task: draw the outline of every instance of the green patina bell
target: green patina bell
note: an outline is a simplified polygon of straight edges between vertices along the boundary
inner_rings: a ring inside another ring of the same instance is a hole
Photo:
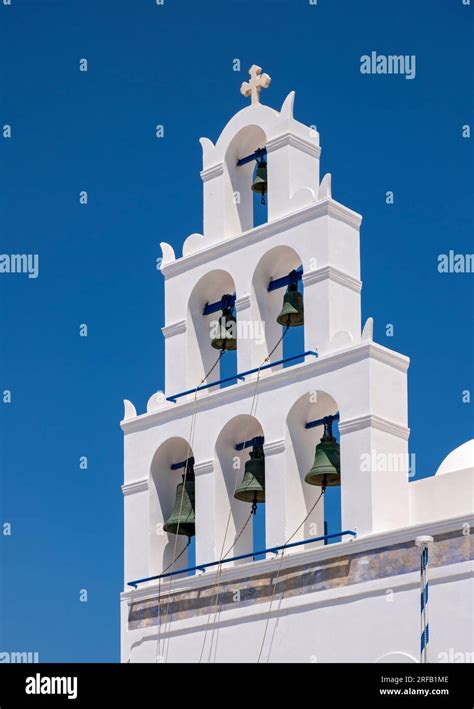
[[[232,312],[232,307],[233,301],[231,296],[225,295],[222,298],[222,312],[218,322],[217,334],[211,339],[211,344],[213,348],[224,351],[236,350],[237,346],[237,324],[236,319]]]
[[[257,169],[254,182],[251,187],[252,191],[261,195],[261,204],[264,205],[265,203],[265,195],[267,192],[268,185],[267,184],[267,165],[265,160],[261,159],[257,164]]]
[[[340,485],[340,445],[332,434],[332,420],[328,418],[325,422],[324,427],[324,433],[319,444],[316,447],[315,458],[311,468],[305,477],[305,482],[312,485],[317,485],[323,487]]]
[[[177,485],[175,504],[172,513],[166,521],[163,527],[164,531],[168,533],[183,535],[190,537],[195,536],[195,486],[193,465],[189,458],[187,472],[182,477],[182,482]]]
[[[255,444],[250,454],[250,458],[245,465],[244,475],[241,483],[236,490],[234,496],[238,500],[254,504],[262,502],[265,502],[265,462],[263,444]]]
[[[277,318],[277,321],[280,325],[293,327],[303,325],[304,321],[304,311],[303,298],[302,294],[298,291],[296,283],[290,283],[284,297],[283,306],[281,311]]]

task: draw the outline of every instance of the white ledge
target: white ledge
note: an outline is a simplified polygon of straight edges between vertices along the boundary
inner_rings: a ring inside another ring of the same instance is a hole
[[[270,153],[287,145],[294,147],[314,157],[319,158],[321,154],[321,147],[317,145],[313,142],[307,141],[302,138],[295,135],[292,133],[288,132],[268,141],[266,145],[267,153]]]
[[[251,300],[250,295],[246,294],[236,298],[235,305],[236,311],[239,312],[249,308],[251,305]]]
[[[404,543],[415,542],[416,537],[423,534],[429,534],[434,537],[454,531],[461,531],[466,521],[471,527],[473,522],[472,514],[462,516],[431,523],[424,523],[354,538],[345,537],[342,542],[311,548],[308,544],[308,548],[303,551],[286,552],[284,559],[284,566],[285,570],[305,564],[317,563],[321,561],[354,555]],[[278,572],[281,565],[280,555],[270,558],[232,566],[220,565],[220,584],[239,579],[250,578],[267,573]],[[215,573],[212,569],[200,575],[174,578],[172,592],[190,591],[209,586],[210,580]],[[124,592],[120,595],[122,599],[131,598],[134,602],[157,596],[158,582],[150,581],[148,586]]]
[[[176,335],[181,334],[186,332],[186,320],[181,320],[167,325],[161,328],[162,333],[165,338],[171,337]]]
[[[277,440],[269,442],[264,444],[264,452],[266,457],[271,455],[280,453],[285,450],[285,439],[280,439],[282,440]]]
[[[249,241],[256,242],[264,240],[282,231],[315,219],[328,216],[343,222],[358,230],[362,220],[362,216],[331,198],[327,198],[298,210],[234,236],[226,237],[222,240],[188,256],[184,256],[162,266],[161,271],[166,278],[172,277],[204,263],[242,248],[248,247]]]
[[[316,376],[330,372],[363,360],[369,358],[382,362],[405,373],[409,365],[409,358],[374,342],[369,341],[315,358],[308,356],[308,361],[275,371],[266,370],[266,375],[260,379],[259,390],[266,391],[299,380],[312,379]],[[135,418],[122,421],[121,426],[125,434],[145,429],[210,408],[239,399],[252,396],[255,388],[255,379],[248,379],[227,387],[208,392],[203,397],[191,400],[184,397],[168,407],[158,411],[141,414]]]
[[[147,491],[149,486],[148,479],[143,479],[141,480],[123,484],[121,487],[122,493],[123,491],[124,496],[127,495],[145,491]]]
[[[387,419],[374,415],[367,415],[344,421],[339,423],[339,431],[341,435],[364,429],[370,427],[386,432],[403,439],[404,440],[408,440],[410,433],[410,429]]]
[[[200,172],[200,175],[203,182],[205,182],[216,177],[220,176],[224,174],[224,167],[223,163],[216,163],[216,164],[205,169]]]
[[[198,477],[214,472],[214,460],[209,460],[194,464],[194,472],[196,477]]]
[[[418,570],[373,580],[361,581],[345,586],[336,586],[330,589],[318,590],[306,594],[281,598],[278,603],[273,605],[273,618],[279,618],[294,610],[301,611],[354,602],[358,600],[363,600],[370,596],[385,594],[388,589],[401,591],[418,590],[420,582]],[[248,622],[267,619],[271,606],[271,600],[250,606],[241,607],[237,610],[232,608],[221,609],[219,613],[192,617],[180,620],[175,619],[161,631],[161,639],[175,637],[183,634],[201,630],[206,628],[210,631],[230,623],[236,624],[241,618]],[[430,585],[436,586],[444,583],[474,578],[474,570],[472,562],[465,561],[430,569]],[[129,637],[133,638],[129,651],[135,646],[147,641],[156,642],[156,624],[128,631]],[[124,592],[121,596],[121,602],[129,604],[143,599],[135,597],[131,598]]]
[[[341,270],[331,266],[325,266],[307,273],[303,274],[302,280],[305,287],[328,279],[352,290],[360,294],[362,287],[362,282]]]

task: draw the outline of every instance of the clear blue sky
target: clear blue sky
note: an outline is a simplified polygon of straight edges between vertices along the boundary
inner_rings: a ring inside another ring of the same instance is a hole
[[[122,398],[130,398],[141,413],[150,394],[163,387],[163,282],[155,267],[162,240],[172,243],[179,254],[184,237],[202,228],[200,135],[215,139],[229,118],[246,103],[238,89],[251,63],[260,64],[274,79],[263,100],[278,109],[289,90],[296,90],[295,116],[302,122],[319,126],[322,146],[322,172],[332,172],[334,197],[364,215],[361,237],[364,318],[374,316],[376,340],[411,357],[409,400],[410,450],[416,453],[418,476],[432,474],[446,454],[472,436],[472,405],[462,404],[462,391],[472,387],[472,275],[437,273],[437,256],[451,249],[464,254],[472,251],[472,141],[461,137],[462,125],[472,120],[472,8],[457,0],[401,0],[397,2],[321,0],[313,7],[305,0],[166,1],[160,8],[151,0],[14,0],[11,7],[0,6],[0,124],[11,123],[14,137],[0,140],[1,253],[40,253],[40,277],[0,275],[1,313],[0,390],[12,390],[12,404],[0,404],[1,521],[12,523],[12,537],[0,536],[1,574],[0,651],[38,651],[43,661],[119,660],[119,595],[122,585]],[[416,78],[360,75],[360,56],[373,50],[386,54],[416,54]],[[88,190],[89,206],[79,206],[79,190]],[[155,139],[155,124],[165,125],[165,139]],[[233,58],[241,58],[242,74],[232,72]],[[395,205],[385,205],[386,190],[395,192]],[[89,337],[79,338],[79,324],[88,324]],[[79,59],[88,59],[88,73],[79,72]],[[88,589],[88,603],[79,602],[80,589]],[[88,456],[88,470],[80,470],[79,458]],[[385,324],[393,323],[394,337],[386,337]]]

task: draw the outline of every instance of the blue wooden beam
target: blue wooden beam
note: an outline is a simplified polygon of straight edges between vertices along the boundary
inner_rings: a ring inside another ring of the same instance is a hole
[[[272,279],[269,284],[267,289],[269,293],[275,290],[289,285],[292,283],[298,283],[302,278],[303,274],[303,270],[301,266],[296,269],[285,276],[276,279]]]
[[[223,309],[223,308],[228,302],[233,307],[235,303],[236,297],[235,293],[231,295],[226,295],[222,297],[220,301],[212,303],[211,304],[207,303],[206,304],[203,311],[203,316],[208,315]]]
[[[262,149],[257,149],[254,153],[250,155],[240,159],[237,162],[237,166],[242,166],[248,163],[263,157],[266,156],[267,152],[266,148],[260,148]]]
[[[185,468],[188,461],[193,465],[194,463],[194,459],[195,458],[191,457],[183,461],[176,463],[175,463],[170,466],[173,471],[180,469]]]
[[[241,451],[242,450],[246,448],[262,445],[264,444],[264,437],[262,436],[258,436],[246,441],[242,442],[235,445],[235,450]]]
[[[223,559],[183,569],[179,569],[159,575],[133,580],[126,584],[136,589],[139,584],[167,577],[171,577],[179,574],[188,573],[198,570],[204,571],[208,568],[223,564],[228,563],[269,553],[277,554],[279,551],[294,547],[316,542],[321,541],[325,542],[330,539],[349,535],[353,538],[357,537],[357,533],[352,530],[346,530],[336,533],[315,537],[303,540],[248,553],[233,557]]]
[[[308,429],[313,428],[324,425],[325,421],[325,419],[329,419],[332,421],[339,420],[340,416],[339,412],[334,415],[330,415],[326,417],[308,422],[305,424],[305,428]]]
[[[316,351],[309,350],[300,354],[285,358],[279,360],[244,372],[238,373],[236,375],[201,385],[195,388],[184,391],[165,398],[175,404],[177,399],[199,391],[207,389],[237,379],[244,380],[246,376],[257,372],[262,371],[280,364],[282,364],[310,355],[317,357],[318,355]]]

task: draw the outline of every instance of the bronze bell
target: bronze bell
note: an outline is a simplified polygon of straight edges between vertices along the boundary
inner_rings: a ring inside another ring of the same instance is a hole
[[[297,283],[291,282],[284,297],[283,306],[281,311],[277,318],[277,322],[281,325],[290,327],[299,326],[304,324],[304,312],[303,297],[297,288]]]
[[[237,326],[236,319],[232,312],[233,300],[230,295],[224,295],[222,298],[222,313],[219,319],[218,332],[217,336],[211,339],[211,344],[213,348],[224,351],[236,350],[237,346],[236,330]]]
[[[168,533],[183,535],[191,537],[195,535],[195,484],[193,464],[193,458],[186,460],[187,470],[186,474],[182,476],[182,482],[178,484],[176,492],[176,498],[173,510],[163,526],[164,531]]]
[[[267,184],[267,164],[264,157],[257,162],[257,169],[254,182],[251,187],[252,191],[261,195],[261,204],[265,206],[265,195],[267,192],[268,185]]]
[[[324,433],[319,444],[316,447],[315,458],[311,468],[305,477],[305,482],[312,485],[317,485],[323,487],[340,485],[340,446],[336,439],[332,434],[332,417],[326,417],[324,424]]]
[[[238,500],[254,504],[261,502],[265,502],[265,463],[264,452],[262,443],[258,443],[253,445],[253,449],[250,453],[250,458],[245,465],[244,475],[242,481],[235,491],[234,497]]]

